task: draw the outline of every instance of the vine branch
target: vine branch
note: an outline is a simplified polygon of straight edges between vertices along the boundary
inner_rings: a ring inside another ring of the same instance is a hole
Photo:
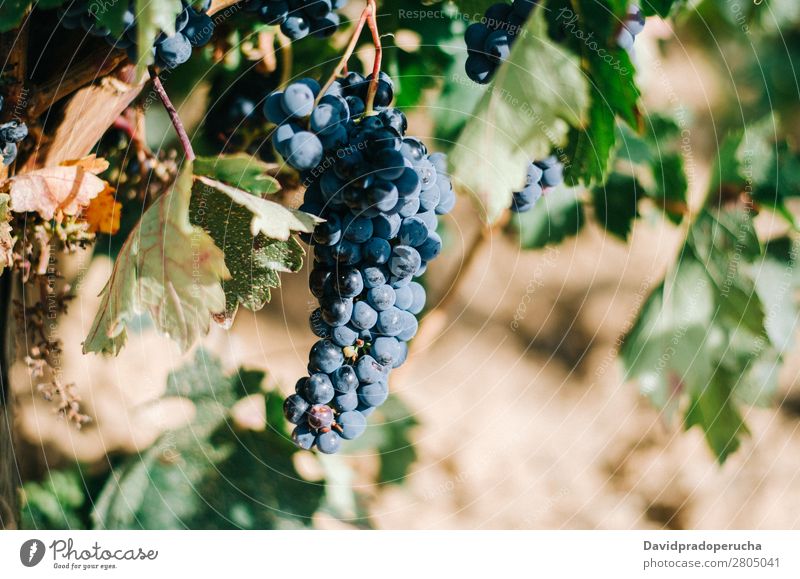
[[[160,78],[154,68],[150,67],[149,72],[156,93],[159,97],[167,112],[178,136],[188,161],[195,161],[195,155],[190,140],[182,122],[176,110],[164,88]]]
[[[370,0],[362,12],[356,24],[353,34],[343,55],[330,77],[322,87],[317,98],[316,105],[333,83],[346,67],[349,59],[353,54],[362,30],[372,11],[374,10],[373,5],[374,0]]]
[[[368,25],[372,36],[375,49],[375,55],[373,65],[372,78],[368,90],[366,104],[366,115],[370,115],[373,113],[375,96],[377,91],[382,58],[382,46],[377,23],[377,7],[374,0],[368,0],[368,7],[372,6],[368,18]]]

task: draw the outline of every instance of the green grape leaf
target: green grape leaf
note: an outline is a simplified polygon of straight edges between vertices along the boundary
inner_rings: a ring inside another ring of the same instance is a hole
[[[0,4],[0,32],[7,32],[19,26],[31,5],[31,0],[7,0]]]
[[[734,390],[739,379],[735,373],[731,374],[719,368],[707,385],[692,395],[690,405],[686,413],[684,423],[687,430],[694,426],[700,427],[704,432],[709,445],[717,457],[720,463],[724,463],[730,454],[736,451],[740,445],[740,439],[748,430],[734,401]]]
[[[673,9],[673,7],[677,7],[685,4],[685,0],[648,0],[645,2],[641,3],[642,12],[647,16],[657,15],[663,18],[667,17]]]
[[[552,43],[548,37],[541,10],[536,10],[526,23],[514,44],[509,57],[497,70],[491,85],[474,90],[486,90],[472,118],[468,121],[450,155],[450,165],[458,188],[474,196],[487,222],[494,222],[510,205],[513,191],[521,189],[525,180],[526,168],[531,159],[548,155],[553,147],[563,144],[570,126],[582,126],[589,103],[588,85],[578,58]],[[465,76],[456,82],[472,83]]]
[[[397,396],[390,396],[386,403],[380,407],[364,435],[349,444],[349,450],[353,452],[366,451],[377,454],[380,458],[379,483],[390,484],[402,484],[417,456],[416,450],[412,442],[411,430],[419,424],[412,412]]]
[[[560,186],[545,193],[532,209],[524,213],[514,214],[509,225],[510,231],[518,236],[523,249],[539,249],[551,244],[557,244],[568,237],[576,235],[581,229],[585,222],[585,218],[583,205],[577,195],[579,190]]]
[[[488,7],[494,4],[495,0],[452,0],[462,14],[473,19],[483,15]]]
[[[240,371],[230,375],[219,372],[220,363],[201,350],[195,359],[171,374],[170,383],[179,385],[178,391],[190,393],[197,412],[191,424],[164,434],[153,447],[140,454],[126,458],[109,479],[96,502],[92,517],[96,528],[109,529],[133,528],[158,529],[302,528],[310,526],[312,514],[322,505],[324,482],[306,483],[294,468],[293,458],[297,450],[284,434],[268,429],[262,432],[234,431],[229,421],[228,407],[242,394],[241,380],[248,382],[244,389],[252,392],[264,376],[261,372]],[[211,369],[206,374],[200,368]]]
[[[596,90],[593,86],[592,91],[593,96],[589,112],[589,122],[587,128],[571,128],[567,145],[564,149],[563,157],[567,160],[564,174],[565,182],[572,186],[576,186],[582,183],[601,183],[605,180],[612,152],[616,143],[615,130],[615,116],[612,110],[598,98]]]
[[[137,28],[137,47],[151,47],[161,32],[169,36],[175,33],[175,19],[182,11],[182,5],[180,0],[136,0],[135,4]],[[139,78],[143,76],[147,66],[153,63],[152,51],[139,49],[137,68]]]
[[[195,181],[190,208],[190,221],[207,232],[222,251],[231,277],[223,282],[225,294],[225,319],[230,323],[233,319],[240,304],[253,311],[260,310],[270,298],[270,289],[280,285],[279,272],[294,273],[301,269],[304,252],[297,240],[290,236],[292,232],[312,232],[317,219],[302,212],[294,210],[207,178],[200,177]]]
[[[93,10],[100,27],[106,27],[114,37],[120,37],[125,29],[123,17],[129,6],[128,2],[122,1],[114,2],[91,2],[88,9]]]
[[[763,251],[756,234],[751,207],[739,204],[701,210],[691,225],[677,263],[646,301],[632,330],[625,338],[620,354],[626,377],[637,380],[642,390],[655,405],[673,415],[684,400],[688,405],[684,419],[685,427],[698,426],[703,430],[710,447],[721,463],[739,446],[741,437],[747,433],[738,404],[764,404],[774,395],[780,363],[793,342],[797,313],[796,294],[800,281],[795,262],[799,246],[784,238],[777,239]]]
[[[642,193],[642,187],[633,177],[617,174],[612,174],[604,186],[595,187],[592,191],[592,200],[596,218],[605,228],[609,232],[625,241],[631,231],[633,222],[638,216],[638,200]]]
[[[212,178],[247,192],[261,196],[276,193],[282,188],[276,179],[267,174],[270,166],[257,158],[243,153],[228,155],[222,155],[218,157],[198,157],[194,162],[194,168],[195,174]]]
[[[23,529],[78,530],[86,527],[82,518],[81,512],[86,502],[86,491],[81,473],[77,468],[63,470],[50,470],[42,482],[28,481],[22,486],[20,497],[21,526]]]
[[[141,312],[148,311],[160,331],[170,336],[185,350],[199,337],[208,331],[211,316],[225,311],[225,296],[220,282],[229,277],[222,252],[207,233],[189,223],[189,208],[192,178],[190,165],[180,175],[172,191],[159,198],[149,207],[127,239],[116,260],[112,274],[101,294],[101,305],[83,347],[84,353],[92,352],[118,354],[126,342],[128,325]]]

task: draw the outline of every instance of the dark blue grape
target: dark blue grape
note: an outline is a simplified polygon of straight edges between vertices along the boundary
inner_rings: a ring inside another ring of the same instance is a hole
[[[327,374],[317,373],[309,377],[305,384],[304,398],[309,402],[313,404],[326,404],[332,400],[334,395],[334,389],[330,379]]]
[[[375,326],[378,319],[378,312],[365,301],[359,301],[354,306],[351,321],[353,326],[361,330],[368,330]]]
[[[331,374],[331,381],[334,389],[340,393],[345,393],[355,391],[359,383],[359,381],[353,366],[345,365],[340,367]]]
[[[311,406],[308,412],[308,424],[312,429],[317,430],[326,429],[332,426],[334,419],[333,411],[328,405],[321,404]]]
[[[292,440],[298,447],[304,450],[309,450],[314,446],[316,439],[316,434],[305,424],[301,424],[296,427],[292,433]]]
[[[347,411],[349,412],[344,412],[337,418],[337,423],[341,429],[341,436],[346,439],[351,440],[359,437],[366,431],[366,419],[361,413],[354,411]]]
[[[331,431],[324,432],[318,435],[316,439],[316,445],[319,451],[326,454],[332,454],[337,453],[341,445],[341,438],[337,432],[331,430]]]
[[[306,413],[311,405],[299,394],[293,394],[286,398],[283,406],[283,410],[286,420],[294,424],[299,424],[304,418]]]
[[[320,340],[314,344],[311,350],[309,358],[310,365],[315,372],[330,373],[342,365],[344,358],[341,348],[337,346],[332,342],[328,340]]]

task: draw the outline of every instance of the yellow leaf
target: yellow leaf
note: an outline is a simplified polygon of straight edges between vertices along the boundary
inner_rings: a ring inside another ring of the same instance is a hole
[[[106,182],[77,164],[73,166],[64,166],[48,167],[12,178],[10,184],[11,210],[15,212],[37,212],[46,220],[52,219],[57,215],[77,215],[99,194],[107,187]]]
[[[109,167],[109,163],[103,158],[98,158],[94,153],[80,159],[71,160],[67,160],[60,163],[63,166],[78,166],[91,173],[97,175],[105,171]]]
[[[113,235],[119,230],[122,204],[116,201],[114,195],[115,191],[111,186],[107,186],[102,192],[90,202],[84,213],[84,218],[89,225],[89,231],[93,233],[98,232]]]

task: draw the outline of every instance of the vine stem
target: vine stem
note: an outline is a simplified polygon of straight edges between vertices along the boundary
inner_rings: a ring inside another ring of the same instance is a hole
[[[489,238],[492,236],[493,229],[482,224],[470,247],[466,250],[461,265],[456,272],[450,285],[450,289],[436,305],[433,311],[441,311],[446,310],[453,300],[458,294],[461,286],[471,270],[474,262]]]
[[[352,36],[342,57],[330,77],[322,87],[314,105],[318,104],[321,99],[325,94],[327,90],[346,67],[349,59],[353,54],[362,30],[370,15],[374,8],[374,0],[369,0],[366,6],[362,12],[357,23]]]
[[[366,115],[373,115],[374,105],[374,101],[378,85],[382,59],[382,46],[377,23],[377,8],[375,0],[368,0],[368,7],[372,6],[370,12],[368,19],[368,25],[371,32],[375,49],[375,55],[373,65],[372,78],[368,90],[366,105]]]
[[[158,75],[151,66],[148,71],[153,82],[154,89],[162,102],[171,120],[185,153],[188,162],[195,161],[195,155],[189,138],[181,120],[176,110],[164,88],[162,83]]]
[[[275,34],[280,48],[281,66],[281,75],[279,85],[282,89],[288,84],[292,76],[293,62],[291,40],[281,32],[279,31]]]

